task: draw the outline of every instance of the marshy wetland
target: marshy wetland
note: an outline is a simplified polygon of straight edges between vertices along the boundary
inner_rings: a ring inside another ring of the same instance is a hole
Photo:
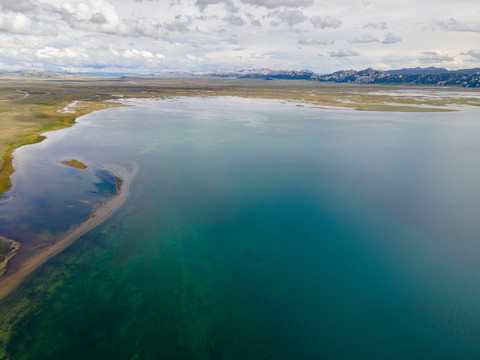
[[[41,80],[27,82],[9,79],[0,83],[2,125],[11,135],[2,135],[3,163],[4,191],[0,206],[0,234],[20,244],[1,281],[7,280],[33,258],[41,259],[0,301],[0,359],[267,359],[367,358],[426,359],[474,358],[479,352],[480,246],[478,242],[480,126],[480,93],[471,90],[318,84],[309,82],[179,78],[158,80],[131,78],[105,81]],[[2,240],[5,255],[13,248]],[[51,256],[37,257],[50,250]]]

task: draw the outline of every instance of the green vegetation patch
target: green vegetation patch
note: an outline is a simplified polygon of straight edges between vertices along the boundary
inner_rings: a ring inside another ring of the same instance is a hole
[[[122,181],[119,177],[115,176],[114,175],[116,186],[117,192],[119,192],[121,187]]]
[[[367,104],[365,105],[359,105],[355,107],[356,110],[363,111],[376,111],[399,112],[452,112],[459,111],[455,109],[439,108],[428,107],[408,106],[393,105],[375,104]]]
[[[65,161],[60,162],[62,163],[62,164],[73,167],[81,169],[86,169],[87,167],[88,166],[83,163],[74,159],[71,160]]]
[[[42,134],[47,131],[57,130],[73,125],[77,117],[84,115],[93,111],[114,107],[123,106],[123,104],[107,102],[86,100],[99,90],[88,86],[73,86],[73,84],[53,83],[42,81],[30,82],[26,80],[16,81],[0,83],[0,110],[0,198],[11,186],[10,177],[13,172],[12,161],[13,152],[18,147],[39,142],[45,138]],[[66,106],[76,100],[82,101],[82,105],[74,108],[70,114],[62,111]],[[16,94],[17,98],[12,97]]]
[[[9,250],[9,244],[7,242],[3,241],[0,240],[0,260]]]
[[[17,242],[12,240],[7,239],[3,237],[0,237],[0,277],[6,270],[8,261],[16,254],[21,244]]]

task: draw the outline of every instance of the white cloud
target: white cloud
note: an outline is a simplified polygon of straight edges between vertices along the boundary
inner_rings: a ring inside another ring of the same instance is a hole
[[[445,30],[449,31],[468,32],[480,32],[480,24],[473,24],[469,22],[461,22],[453,18],[446,20],[436,20],[432,22],[432,26],[434,30]]]
[[[209,5],[219,4],[220,3],[224,3],[224,0],[197,0],[195,4],[203,10]]]
[[[403,40],[399,37],[392,33],[388,33],[382,41],[368,34],[366,34],[359,38],[355,38],[349,42],[359,44],[362,43],[372,43],[391,44],[400,42]]]
[[[480,59],[480,51],[468,50],[470,51],[465,52],[461,52],[460,55],[466,55],[471,56],[471,57],[476,59]]]
[[[330,28],[335,29],[340,27],[342,23],[342,21],[338,19],[327,16],[325,17],[315,16],[310,19],[311,24],[316,28],[324,29],[326,28]]]
[[[127,50],[122,51],[121,56],[127,59],[134,59],[144,61],[152,62],[158,60],[162,60],[166,58],[164,54],[159,53],[155,54],[149,51],[144,50],[132,49],[127,49]]]
[[[420,62],[425,63],[433,63],[450,62],[455,61],[455,58],[446,54],[442,54],[436,51],[425,51],[427,52],[423,52],[422,56],[419,59]]]
[[[36,56],[40,59],[69,59],[88,58],[88,55],[82,51],[78,49],[66,48],[60,49],[52,47],[46,47],[35,52]]]
[[[147,51],[140,50],[134,49],[130,49],[132,50],[125,50],[122,54],[123,57],[128,58],[135,58],[142,57],[148,59],[152,59],[154,56],[151,52]]]
[[[247,23],[239,16],[231,15],[229,16],[224,18],[225,21],[230,24],[236,26],[241,26]]]
[[[299,40],[296,42],[300,45],[332,45],[336,42],[333,40]]]
[[[94,71],[141,72],[147,73],[171,70],[183,70],[260,68],[309,69],[322,73],[340,70],[348,59],[348,67],[358,70],[369,67],[391,68],[423,66],[436,63],[453,69],[478,66],[478,38],[480,23],[476,16],[480,11],[480,1],[462,0],[461,4],[445,0],[426,0],[420,4],[414,0],[405,0],[401,3],[372,1],[368,4],[355,0],[339,0],[335,3],[311,0],[145,0],[138,2],[131,0],[0,0],[0,56],[5,68],[86,69]],[[425,49],[435,49],[434,54],[424,53]],[[319,61],[319,51],[325,56]]]
[[[357,52],[349,49],[340,49],[338,50],[329,52],[330,57],[345,57],[358,56],[361,54]]]
[[[46,27],[36,21],[32,21],[29,17],[22,13],[10,11],[0,5],[0,32],[12,33],[13,34],[36,35],[56,35],[57,31],[56,26]]]
[[[273,21],[271,22],[272,26],[277,26],[281,24],[286,24],[290,26],[291,27],[295,25],[299,24],[307,20],[307,17],[304,15],[302,11],[298,10],[294,10],[286,9],[287,10],[271,12],[271,15],[276,17],[278,19],[277,21]]]
[[[381,42],[378,39],[368,34],[364,34],[361,38],[353,38],[355,39],[351,40],[351,43],[364,43]]]
[[[290,7],[307,7],[313,5],[313,0],[241,0],[243,3],[258,6],[262,6],[268,8],[275,8],[283,6]]]
[[[166,29],[169,31],[184,33],[188,32],[189,30],[188,26],[186,23],[179,20],[176,20],[166,25]]]
[[[19,34],[29,34],[32,32],[30,19],[23,14],[10,12],[0,13],[0,31],[2,31]],[[0,6],[0,12],[2,9]]]
[[[367,28],[378,30],[384,30],[388,29],[388,25],[384,22],[380,22],[382,23],[369,23],[363,26],[363,28]]]
[[[33,10],[36,7],[33,3],[28,0],[2,0],[2,5],[3,9],[15,12],[24,12]]]
[[[72,28],[108,34],[136,37],[146,36],[155,39],[166,39],[167,35],[163,28],[159,23],[152,19],[147,18],[123,19],[119,16],[113,5],[104,0],[89,0],[88,2],[82,3],[63,3],[60,10],[63,20],[71,26]]]
[[[390,44],[397,43],[402,41],[401,37],[397,36],[392,33],[388,33],[390,34],[387,34],[383,41],[380,43],[385,44]]]

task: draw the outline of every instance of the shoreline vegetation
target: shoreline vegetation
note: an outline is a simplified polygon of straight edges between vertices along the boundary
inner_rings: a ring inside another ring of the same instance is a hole
[[[8,274],[4,277],[0,276],[0,300],[6,296],[20,284],[25,277],[49,259],[62,251],[69,246],[80,237],[101,224],[116,212],[122,206],[129,196],[129,188],[132,181],[138,171],[138,166],[135,162],[131,171],[117,165],[111,165],[105,166],[105,169],[111,172],[118,180],[117,187],[118,191],[116,195],[96,208],[92,214],[87,220],[71,229],[57,239],[53,245],[47,247],[26,260],[18,271]],[[0,262],[0,274],[1,276],[2,263],[6,270],[7,263],[15,254],[21,244],[4,238],[0,238],[2,240],[12,242],[12,248],[16,247],[15,251],[6,256],[4,262]]]
[[[10,178],[14,170],[13,165],[13,154],[16,149],[22,146],[38,143],[45,139],[44,133],[50,131],[58,130],[72,126],[77,118],[92,112],[109,108],[123,106],[124,104],[94,100],[83,102],[81,107],[77,107],[74,112],[66,112],[57,109],[62,108],[66,101],[59,96],[58,102],[53,100],[45,101],[41,95],[49,96],[51,93],[39,95],[30,90],[30,96],[3,102],[0,103],[0,114],[2,114],[2,121],[0,125],[0,198],[12,186]],[[5,92],[0,82],[0,97]]]

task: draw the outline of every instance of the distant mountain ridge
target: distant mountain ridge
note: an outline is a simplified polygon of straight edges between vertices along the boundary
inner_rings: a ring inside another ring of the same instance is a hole
[[[26,71],[0,71],[0,76],[11,76],[32,79],[50,79],[55,80],[93,77],[113,77],[123,79],[137,78],[154,80],[166,76],[206,76],[242,78],[251,78],[269,80],[279,79],[292,80],[304,80],[324,82],[365,84],[394,84],[417,85],[450,86],[456,86],[468,88],[480,88],[480,68],[455,70],[433,67],[421,68],[417,67],[383,71],[370,68],[358,71],[354,70],[342,70],[327,74],[319,74],[309,70],[274,70],[266,68],[256,69],[247,69],[235,71],[218,71],[189,73],[185,72],[162,72],[145,75],[116,73],[86,73],[48,72],[34,70]]]
[[[369,68],[361,71],[351,70],[342,70],[329,74],[323,75],[307,70],[293,71],[295,70],[282,70],[260,69],[233,71],[218,71],[203,73],[195,73],[198,75],[208,75],[222,77],[251,78],[262,78],[267,80],[276,79],[289,79],[344,83],[369,84],[407,84],[443,86],[456,86],[478,88],[480,87],[480,68],[456,70],[453,71],[442,68],[428,67],[430,68],[408,68],[396,70],[382,71]]]
[[[429,67],[423,68],[418,67],[414,68],[404,68],[395,70],[391,70],[385,71],[386,73],[393,74],[406,74],[410,75],[423,74],[435,74],[447,72],[450,71],[445,68]]]

